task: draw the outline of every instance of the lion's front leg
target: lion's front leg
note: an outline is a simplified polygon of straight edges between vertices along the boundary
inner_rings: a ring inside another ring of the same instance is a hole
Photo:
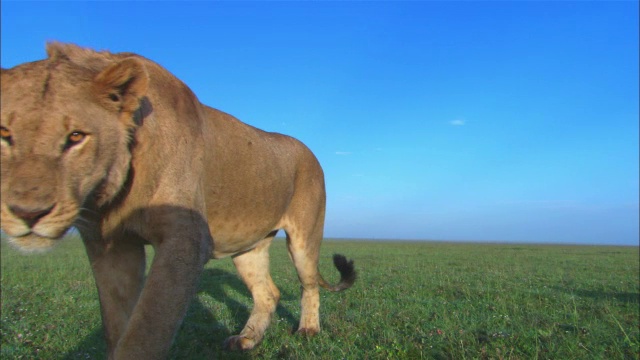
[[[142,289],[145,267],[145,251],[142,243],[131,243],[118,240],[108,241],[101,241],[96,237],[83,236],[88,256],[91,264],[99,295],[103,325],[109,354],[111,358],[118,342],[124,332]]]
[[[155,248],[155,257],[138,301],[132,313],[125,331],[117,344],[113,355],[114,359],[162,359],[167,357],[175,335],[181,323],[189,305],[196,291],[197,284],[206,262],[209,258],[211,253],[211,240],[207,230],[207,236],[197,230],[166,237]]]

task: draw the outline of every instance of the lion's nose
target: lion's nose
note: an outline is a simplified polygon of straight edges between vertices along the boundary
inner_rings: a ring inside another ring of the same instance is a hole
[[[11,206],[10,208],[11,212],[21,219],[31,228],[36,225],[37,222],[51,212],[54,206],[44,209],[26,209],[16,206]]]

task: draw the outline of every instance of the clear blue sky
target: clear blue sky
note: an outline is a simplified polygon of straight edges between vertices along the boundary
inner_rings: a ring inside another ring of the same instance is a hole
[[[110,2],[1,2],[1,63],[4,68],[45,57],[44,43],[52,39],[100,49],[136,52],[160,63],[190,86],[204,103],[226,111],[255,126],[295,136],[305,142],[316,154],[325,168],[328,194],[326,237],[639,244],[639,117],[638,2]]]

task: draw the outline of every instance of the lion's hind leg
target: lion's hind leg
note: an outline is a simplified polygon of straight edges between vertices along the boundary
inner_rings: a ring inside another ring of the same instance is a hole
[[[322,224],[318,225],[313,233],[304,235],[304,231],[297,231],[293,228],[287,229],[287,243],[289,253],[294,263],[301,285],[301,316],[299,326],[297,332],[304,335],[316,335],[320,330],[319,308],[320,304],[319,295],[319,274],[318,270],[319,254],[319,248],[322,237]]]
[[[237,269],[240,276],[252,294],[254,305],[250,316],[245,326],[239,335],[229,337],[225,340],[224,347],[230,350],[249,350],[255,347],[262,339],[266,330],[270,323],[280,297],[280,293],[271,278],[269,268],[269,247],[276,232],[273,232],[253,249],[234,257],[233,262]]]

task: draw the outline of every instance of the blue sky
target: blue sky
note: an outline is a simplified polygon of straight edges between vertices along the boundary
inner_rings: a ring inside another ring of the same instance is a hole
[[[135,52],[155,60],[190,86],[204,103],[230,113],[251,125],[300,138],[316,153],[325,170],[329,197],[325,236],[377,239],[407,239],[639,244],[639,117],[638,2],[63,2],[1,2],[1,63],[4,68],[45,57],[44,44],[53,39],[95,48]]]

